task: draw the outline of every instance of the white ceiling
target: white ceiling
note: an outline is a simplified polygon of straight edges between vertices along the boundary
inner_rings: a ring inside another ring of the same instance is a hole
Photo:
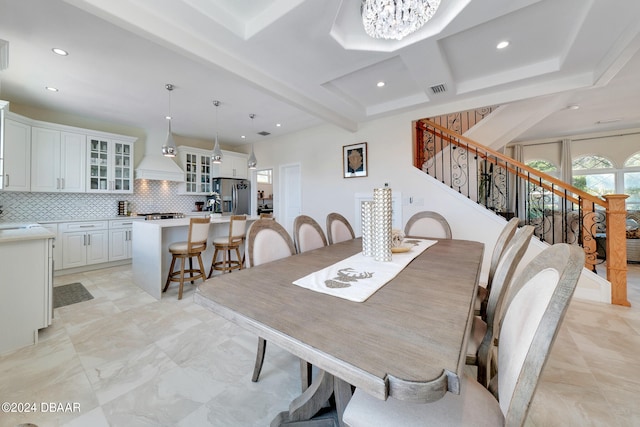
[[[441,9],[423,29],[401,41],[377,41],[365,35],[359,17],[360,0],[0,0],[0,38],[10,42],[8,70],[0,71],[0,98],[17,103],[145,129],[165,129],[170,100],[164,84],[171,83],[177,88],[171,94],[172,129],[177,135],[212,139],[216,129],[214,100],[220,100],[218,130],[221,142],[228,145],[259,141],[258,131],[279,135],[327,122],[352,131],[368,120],[421,107],[433,115],[492,105],[515,103],[526,106],[529,99],[544,97],[559,108],[542,112],[514,135],[515,141],[615,129],[640,128],[640,6],[636,0],[442,0]],[[70,51],[66,58],[51,53],[53,46]],[[509,40],[511,45],[502,51],[494,48],[500,40]],[[435,95],[430,87],[443,84],[447,91]],[[581,106],[579,110],[565,110],[570,103]],[[596,125],[596,121],[615,119],[619,121]],[[58,93],[46,91],[45,86],[58,87]],[[383,89],[375,86],[379,80],[387,82]],[[255,112],[254,124],[248,117]]]

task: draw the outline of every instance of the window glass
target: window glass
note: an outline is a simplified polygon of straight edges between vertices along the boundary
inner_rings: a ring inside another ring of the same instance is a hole
[[[640,152],[638,152],[631,156],[625,163],[625,167],[640,167]]]
[[[573,186],[574,186],[590,194],[600,196],[607,194],[615,194],[615,173],[605,173],[603,174],[595,174],[573,175]]]
[[[526,165],[542,172],[548,173],[557,171],[557,166],[552,163],[548,161],[544,160],[534,160],[527,162]]]
[[[256,179],[257,183],[271,184],[272,182],[272,172],[271,168],[266,170],[260,170],[256,172]]]
[[[573,161],[572,166],[573,170],[583,170],[596,169],[613,168],[613,165],[611,161],[601,156],[590,155],[588,156],[583,156],[578,158]]]
[[[640,210],[640,172],[625,172],[624,175],[624,193],[630,196],[626,200],[627,210]]]

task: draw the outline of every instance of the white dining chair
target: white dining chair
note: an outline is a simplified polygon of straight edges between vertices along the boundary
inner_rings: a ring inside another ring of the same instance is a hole
[[[334,212],[328,214],[326,220],[326,226],[328,241],[329,245],[356,238],[352,227],[346,218],[340,214]]]
[[[306,215],[300,215],[294,219],[294,227],[293,239],[297,254],[322,247],[327,246],[327,240],[321,227],[314,219]]]
[[[547,248],[532,260],[513,283],[502,319],[502,328],[499,336],[497,374],[493,379],[495,395],[471,378],[463,376],[460,386],[460,395],[449,393],[437,401],[426,403],[413,403],[390,398],[384,401],[371,396],[359,389],[356,390],[343,415],[343,422],[350,427],[393,426],[521,426],[525,423],[528,411],[540,376],[582,271],[585,257],[583,249],[577,245],[557,244]]]
[[[518,230],[515,236],[507,246],[504,253],[495,269],[493,280],[494,285],[491,290],[488,300],[485,319],[478,315],[474,317],[472,327],[467,346],[466,365],[477,365],[477,381],[487,388],[490,379],[491,359],[496,341],[499,334],[499,326],[504,298],[508,296],[509,287],[520,263],[526,252],[536,227],[526,225]]]
[[[451,239],[452,235],[451,228],[447,220],[439,213],[432,211],[421,211],[410,217],[405,226],[405,235],[414,237],[441,238]]]
[[[273,261],[294,255],[297,253],[293,242],[287,231],[278,222],[273,219],[263,218],[253,222],[247,231],[246,238],[246,259],[248,268],[258,266]],[[259,378],[262,368],[266,351],[267,342],[264,338],[259,337],[255,364],[252,376],[252,381],[257,382]],[[311,382],[311,366],[306,362],[300,359],[300,370],[303,392]]]
[[[508,221],[501,231],[497,239],[493,249],[486,283],[480,283],[476,297],[475,311],[476,315],[480,315],[484,319],[486,319],[486,306],[489,296],[493,279],[497,266],[504,254],[509,243],[515,234],[520,221],[518,217],[515,217]]]

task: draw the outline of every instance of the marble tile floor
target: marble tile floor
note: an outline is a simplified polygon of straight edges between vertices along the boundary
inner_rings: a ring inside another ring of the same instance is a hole
[[[257,342],[257,338],[192,302],[193,287],[188,285],[182,301],[177,301],[177,286],[172,286],[162,301],[157,301],[132,284],[131,267],[123,266],[55,278],[56,285],[81,281],[93,295],[93,300],[56,309],[53,326],[40,331],[39,344],[0,356],[0,402],[36,403],[35,413],[0,413],[0,427],[30,423],[39,427],[52,426],[132,427],[139,426],[265,426],[299,394],[298,360],[275,346],[269,346],[260,382],[250,382]],[[629,265],[629,298],[634,307],[627,308],[576,300],[572,302],[544,372],[527,421],[527,426],[640,426],[640,406],[636,404],[640,386],[640,316],[640,265]]]

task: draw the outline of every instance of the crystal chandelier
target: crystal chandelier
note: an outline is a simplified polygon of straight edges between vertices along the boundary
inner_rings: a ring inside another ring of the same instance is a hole
[[[361,8],[361,12],[364,28],[366,33],[373,38],[394,39],[399,40],[421,28],[434,15],[440,4],[441,0],[362,0]]]
[[[248,162],[248,168],[251,169],[256,169],[257,165],[257,160],[254,151],[253,144],[252,142],[250,157],[249,155]],[[250,116],[252,123],[252,132],[253,130],[253,119],[255,118],[255,114],[250,114]]]

